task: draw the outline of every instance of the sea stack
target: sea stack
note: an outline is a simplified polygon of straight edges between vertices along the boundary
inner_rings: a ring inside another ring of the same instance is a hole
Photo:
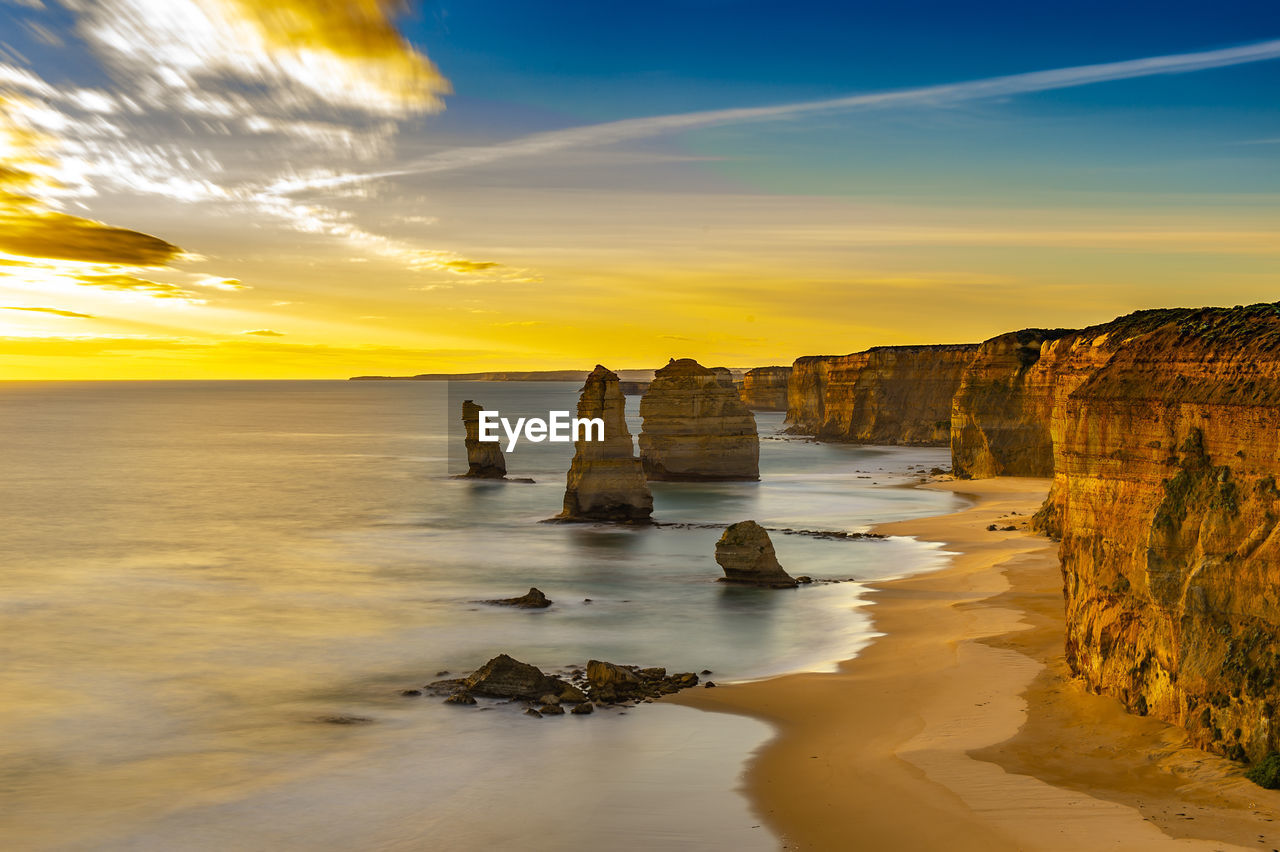
[[[667,366],[657,371],[653,382],[641,401],[640,412],[644,422],[638,444],[645,474],[649,480],[687,481],[759,480],[759,442],[754,417],[743,403],[726,370],[711,370],[688,358],[670,361]]]
[[[798,581],[787,573],[778,562],[775,551],[767,531],[752,519],[731,525],[726,529],[716,546],[715,559],[725,572],[722,582],[745,584],[774,588],[792,588],[798,586]]]
[[[483,442],[479,440],[479,414],[483,407],[470,400],[465,400],[462,405],[462,418],[466,431],[465,445],[467,453],[468,469],[465,478],[501,479],[506,476],[506,467],[503,453],[498,442]]]
[[[653,502],[640,461],[635,456],[633,441],[625,420],[625,399],[620,387],[618,376],[603,366],[597,365],[582,388],[578,406],[578,418],[601,418],[604,423],[604,441],[575,441],[575,454],[569,470],[561,520],[603,521],[642,523],[650,521]]]

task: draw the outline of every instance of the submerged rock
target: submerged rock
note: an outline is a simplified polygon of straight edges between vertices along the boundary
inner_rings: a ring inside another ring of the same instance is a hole
[[[531,587],[528,593],[522,596],[505,599],[496,599],[483,601],[488,604],[521,608],[547,608],[554,602],[549,599],[537,587]]]
[[[741,583],[773,588],[789,588],[798,586],[798,581],[787,573],[778,562],[774,548],[766,530],[753,520],[747,520],[732,525],[726,529],[716,546],[715,559],[725,572],[724,582]]]
[[[479,440],[479,414],[483,407],[470,400],[465,400],[462,405],[462,418],[466,431],[465,444],[468,462],[468,471],[464,476],[468,478],[501,479],[506,475],[505,459],[499,442],[485,442]]]
[[[603,419],[604,440],[580,440],[575,442],[575,453],[568,473],[562,513],[557,519],[578,521],[649,522],[653,503],[640,461],[635,456],[634,445],[625,420],[625,400],[620,389],[617,375],[598,364],[583,386],[578,404],[578,417]]]
[[[316,718],[315,722],[337,725],[356,725],[371,724],[374,720],[369,717],[353,715],[327,715]]]
[[[692,359],[673,360],[658,371],[640,406],[643,425],[639,440],[641,461],[648,479],[683,481],[759,480],[759,441],[754,417],[742,401],[727,370],[705,368]]]

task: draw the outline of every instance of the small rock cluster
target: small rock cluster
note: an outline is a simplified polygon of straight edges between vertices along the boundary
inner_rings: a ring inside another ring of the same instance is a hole
[[[525,714],[536,717],[565,714],[567,705],[571,714],[580,715],[591,714],[596,706],[627,705],[668,695],[699,684],[699,675],[690,672],[667,675],[665,668],[647,668],[590,660],[585,669],[577,667],[570,670],[567,679],[545,673],[535,666],[516,660],[506,654],[499,654],[467,677],[438,680],[423,688],[427,691],[448,696],[443,701],[448,704],[473,705],[477,703],[477,696],[525,703]],[[419,690],[403,690],[404,695],[422,694]]]

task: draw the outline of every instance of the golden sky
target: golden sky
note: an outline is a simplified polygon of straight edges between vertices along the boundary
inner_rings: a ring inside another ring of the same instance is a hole
[[[517,93],[521,70],[474,72],[495,65],[463,26],[436,28],[460,72],[404,37],[400,5],[380,0],[2,0],[14,34],[0,57],[0,379],[313,378],[489,369],[643,368],[680,356],[741,368],[887,344],[976,341],[1013,328],[1080,326],[1143,307],[1274,301],[1280,252],[1276,144],[1246,105],[1219,113],[1213,134],[1198,130],[1216,95],[1187,81],[1276,64],[1280,43],[1271,42],[986,76],[939,70],[937,83],[779,100],[771,93],[746,101],[662,112],[577,94],[549,107],[546,95]],[[1076,97],[1081,87],[1128,86],[1151,107]]]

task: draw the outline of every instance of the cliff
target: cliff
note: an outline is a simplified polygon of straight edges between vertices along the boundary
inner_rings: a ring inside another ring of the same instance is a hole
[[[647,522],[652,512],[652,498],[625,419],[625,399],[620,389],[618,375],[597,364],[583,386],[577,408],[579,418],[602,418],[604,422],[604,441],[575,441],[575,453],[568,473],[561,520],[586,520],[628,522]]]
[[[651,385],[642,398],[639,409],[644,424],[639,438],[640,454],[647,478],[654,480],[710,481],[721,480],[755,480],[759,478],[759,443],[754,417],[742,403],[728,370],[704,368],[692,359],[679,359],[656,371]]]
[[[978,350],[978,344],[879,347],[845,356],[806,356],[795,361],[789,383],[787,418],[793,432],[810,434],[824,440],[877,444],[946,445],[950,439],[951,405],[965,368]]]
[[[466,381],[489,382],[578,382],[585,381],[589,374],[587,370],[552,370],[550,371],[497,371],[458,373],[432,373],[407,376],[383,376],[373,375],[350,377],[349,381]],[[647,382],[652,378],[653,370],[622,370],[617,373],[623,380],[635,382]]]
[[[1052,343],[1073,333],[1067,330],[1023,329],[984,341],[963,373],[951,408],[950,431],[953,471],[957,476],[976,478],[999,476],[1051,477],[1054,463],[1048,423],[1059,388],[1068,393],[1092,371],[1092,365],[1076,372],[1080,379],[1073,384],[1063,365],[1085,351],[1070,344],[1055,348]]]
[[[1136,714],[1151,714],[1184,727],[1198,745],[1233,757],[1257,760],[1280,748],[1280,732],[1271,723],[1280,695],[1280,489],[1280,305],[1145,311],[1043,344],[1039,364],[1055,364],[1061,379],[1047,396],[1055,473],[1050,497],[1036,520],[1041,528],[1060,535],[1067,623],[1066,654],[1070,666],[1093,690],[1115,696]]]
[[[776,411],[785,411],[788,406],[788,383],[793,368],[782,366],[756,367],[747,371],[743,378],[739,392],[741,400],[746,407],[753,410]]]

